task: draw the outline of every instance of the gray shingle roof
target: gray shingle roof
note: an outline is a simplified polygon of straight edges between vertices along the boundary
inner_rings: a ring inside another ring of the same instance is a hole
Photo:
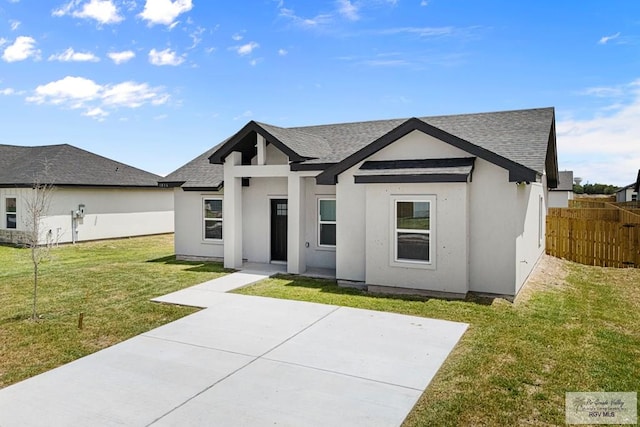
[[[558,177],[559,177],[558,182],[558,187],[552,190],[559,191],[573,191],[573,171],[560,171]]]
[[[133,187],[157,187],[159,176],[95,154],[67,144],[29,147],[7,145],[0,145],[0,186],[16,186],[31,185],[36,182],[59,185],[88,186]]]
[[[419,120],[474,145],[518,164],[540,174],[545,171],[547,150],[554,120],[554,108],[549,108],[532,109],[485,113],[422,117]],[[393,119],[350,123],[284,128],[262,123],[249,122],[262,129],[301,157],[306,159],[302,164],[316,164],[339,163],[405,123],[411,119]],[[207,183],[211,186],[222,181],[221,165],[208,165],[205,160],[217,152],[218,157],[227,152],[231,145],[242,142],[246,148],[246,136],[234,136],[195,159],[168,176],[161,182],[186,181],[189,186],[193,182]]]
[[[209,158],[220,146],[221,144],[210,149],[165,177],[159,180],[160,183],[169,184],[176,184],[184,188],[217,188],[221,186],[223,181],[223,165],[213,164],[209,163]]]

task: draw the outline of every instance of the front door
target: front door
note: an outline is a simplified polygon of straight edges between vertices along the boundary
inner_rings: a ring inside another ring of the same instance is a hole
[[[287,199],[271,199],[271,260],[276,261],[287,261],[287,235],[288,203]]]

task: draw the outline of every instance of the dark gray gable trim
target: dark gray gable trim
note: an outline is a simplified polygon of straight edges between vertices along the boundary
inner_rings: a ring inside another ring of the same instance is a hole
[[[537,172],[460,138],[447,132],[426,123],[416,118],[411,118],[375,141],[323,172],[316,177],[317,184],[328,185],[335,185],[339,174],[382,149],[413,131],[417,130],[450,144],[467,152],[488,161],[509,171],[509,182],[516,182],[522,181],[535,182],[539,176]]]
[[[383,183],[464,183],[468,182],[469,174],[403,174],[401,175],[376,175],[354,176],[354,180],[356,184]]]
[[[176,182],[159,182],[158,186],[161,188],[172,188],[181,187],[187,181],[178,181]]]
[[[640,193],[640,170],[639,168],[636,183],[634,189],[635,192]]]
[[[433,159],[411,160],[370,161],[366,161],[360,168],[362,170],[393,169],[433,168],[461,167],[474,165],[475,157],[468,157],[466,158],[449,158]]]
[[[547,177],[547,187],[550,189],[557,188],[559,183],[559,176],[557,158],[556,136],[555,127],[555,113],[553,114],[548,142],[545,163],[545,170]]]
[[[202,192],[215,191],[219,191],[222,189],[222,185],[221,185],[217,187],[183,187],[182,190],[186,192]]]
[[[290,163],[290,171],[323,171],[332,166],[336,163]]]
[[[266,138],[267,142],[272,144],[289,157],[290,161],[297,162],[301,162],[310,159],[299,155],[254,121],[251,121],[228,140],[209,157],[210,164],[223,164],[226,157],[233,151],[240,151],[243,147],[239,147],[242,141],[252,132],[257,132]]]

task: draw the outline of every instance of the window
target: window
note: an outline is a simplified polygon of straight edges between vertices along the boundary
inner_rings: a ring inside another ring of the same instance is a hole
[[[318,246],[330,246],[335,247],[336,243],[336,199],[319,199],[318,204]]]
[[[395,245],[395,260],[424,263],[431,263],[431,255],[430,241],[431,233],[431,202],[427,201],[395,200],[395,227],[394,231]]]
[[[211,240],[222,240],[222,228],[223,222],[222,199],[204,199],[204,239]]]
[[[6,198],[5,201],[6,223],[6,228],[11,229],[17,229],[17,207],[16,198]]]

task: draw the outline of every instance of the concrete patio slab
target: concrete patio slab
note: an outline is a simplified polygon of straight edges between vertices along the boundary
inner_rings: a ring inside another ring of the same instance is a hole
[[[253,357],[139,336],[132,339],[19,383],[0,390],[0,426],[104,426],[117,425],[142,426],[147,425],[179,405],[252,361]]]
[[[53,370],[0,390],[0,427],[25,426],[80,425],[103,426],[194,425],[389,426],[400,425],[468,325],[444,321],[304,302],[231,294],[202,289],[196,292],[206,293],[208,308]]]
[[[466,329],[467,324],[374,311],[341,307],[321,322],[318,322],[267,354],[265,358],[297,364],[420,390],[424,390]]]
[[[255,356],[260,356],[326,316],[339,307],[327,305],[231,294],[222,294],[218,293],[211,296],[209,308],[153,330],[143,335],[147,336],[205,347]]]
[[[382,383],[274,361],[259,359],[219,385],[208,390],[157,422],[153,426],[265,426],[272,425],[297,427],[302,426],[350,426],[397,426],[401,424],[407,413],[415,404],[422,391]]]

